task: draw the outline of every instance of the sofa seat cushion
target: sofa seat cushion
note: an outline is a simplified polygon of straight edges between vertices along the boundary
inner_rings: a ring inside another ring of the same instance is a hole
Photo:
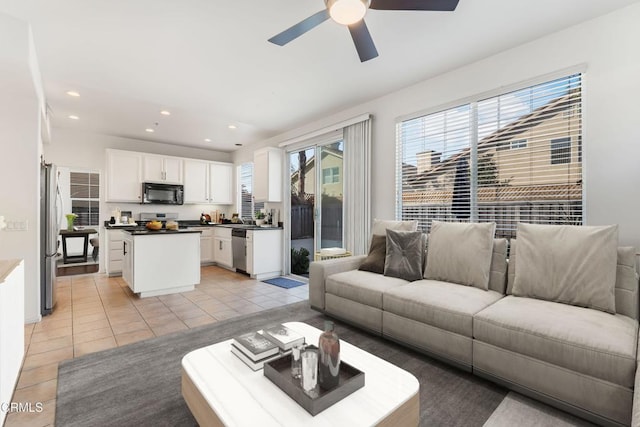
[[[491,290],[487,291],[472,287],[446,282],[431,280],[421,280],[387,290],[383,298],[383,310],[448,331],[472,338],[472,321],[475,314],[504,296],[499,293]]]
[[[635,360],[638,328],[637,321],[626,316],[609,314],[597,310],[541,300],[508,296],[477,314],[474,319],[474,339],[580,373],[614,383],[629,388],[633,386],[636,364]]]
[[[389,289],[409,283],[405,280],[397,278],[385,276],[367,271],[352,270],[331,275],[326,278],[326,292],[331,294],[377,308],[382,309],[382,294]]]

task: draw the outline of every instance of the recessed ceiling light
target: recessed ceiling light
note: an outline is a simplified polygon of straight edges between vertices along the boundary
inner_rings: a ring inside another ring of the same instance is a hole
[[[79,92],[71,90],[69,91],[67,91],[66,94],[73,97],[78,97],[80,96]]]
[[[162,115],[169,116],[172,114],[170,112],[166,110],[164,110],[160,111],[161,116]]]
[[[228,128],[233,130],[234,129],[238,128],[237,127],[236,125],[231,124],[227,126],[229,127]]]
[[[211,139],[207,138],[205,138],[204,141],[207,142],[211,142]]]
[[[155,132],[154,131],[154,129],[150,128],[146,128],[145,131],[151,133]]]
[[[76,115],[69,115],[68,118],[74,120],[79,120],[79,117]]]
[[[234,145],[239,147],[243,145],[240,143],[237,143]]]

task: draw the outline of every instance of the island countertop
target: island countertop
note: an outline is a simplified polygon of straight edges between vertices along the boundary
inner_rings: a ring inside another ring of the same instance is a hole
[[[177,234],[198,233],[202,233],[202,230],[187,229],[171,230],[165,229],[155,230],[143,229],[137,228],[139,229],[125,229],[121,230],[134,236],[143,235],[164,235],[162,234],[171,235]]]

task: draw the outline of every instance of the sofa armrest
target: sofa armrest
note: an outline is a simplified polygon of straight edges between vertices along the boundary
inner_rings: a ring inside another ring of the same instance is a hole
[[[311,307],[321,310],[325,309],[325,284],[326,278],[330,275],[351,270],[358,269],[367,256],[364,255],[338,258],[321,261],[316,261],[311,263],[309,269],[309,299]]]

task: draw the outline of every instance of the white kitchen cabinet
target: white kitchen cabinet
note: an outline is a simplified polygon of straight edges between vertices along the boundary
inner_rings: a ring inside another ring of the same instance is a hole
[[[106,169],[107,173],[106,198],[105,202],[130,202],[139,203],[141,199],[142,167],[142,154],[134,152],[106,149],[106,156],[107,162]]]
[[[124,245],[123,279],[134,293],[140,294],[140,298],[194,290],[195,285],[200,284],[200,233],[191,231],[175,233],[152,233],[132,234],[125,231]]]
[[[233,165],[228,163],[212,162],[193,160],[185,160],[184,165],[184,204],[233,204],[232,177]]]
[[[232,177],[233,165],[225,163],[211,163],[209,171],[209,182],[210,202],[216,204],[233,204],[232,196],[233,192],[232,189],[233,181]]]
[[[123,237],[122,268],[122,272],[123,280],[132,287],[134,280],[134,255],[133,251],[134,251],[133,237],[129,235],[125,236],[123,232]]]
[[[260,280],[276,277],[282,275],[282,259],[283,237],[283,230],[279,229],[263,229],[261,230],[248,230],[246,235],[247,241],[247,272],[253,278]]]
[[[24,355],[24,260],[11,260],[9,261],[0,261],[0,402],[3,406],[0,412],[0,425],[2,425],[8,412],[5,406],[14,400],[12,398],[22,364]]]
[[[192,229],[201,231],[200,238],[200,259],[201,265],[213,263],[214,261],[214,233],[212,227],[189,227]]]
[[[209,192],[208,188],[209,174],[209,162],[194,160],[184,160],[184,204],[204,204],[209,203]]]
[[[124,235],[122,230],[114,229],[106,229],[106,237],[105,241],[106,251],[105,249],[106,258],[105,262],[106,268],[106,273],[111,277],[121,275],[123,270],[123,239]]]
[[[283,151],[276,148],[264,148],[266,149],[257,150],[254,154],[253,189],[253,194],[256,202],[282,202]]]
[[[145,154],[143,157],[143,172],[144,182],[162,182],[178,184],[183,184],[183,160],[180,158]]]
[[[225,227],[214,227],[214,260],[216,264],[229,268],[233,268],[233,257],[231,228]]]

